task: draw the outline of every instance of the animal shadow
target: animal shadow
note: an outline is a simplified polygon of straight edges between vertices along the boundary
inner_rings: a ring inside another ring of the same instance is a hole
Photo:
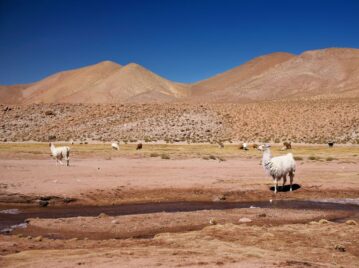
[[[285,185],[284,187],[282,186],[278,186],[277,191],[280,192],[289,192],[290,190],[290,185]],[[302,187],[298,184],[293,184],[292,186],[292,190],[294,191],[299,189]],[[274,186],[273,186],[269,188],[271,189],[269,190],[274,191]]]

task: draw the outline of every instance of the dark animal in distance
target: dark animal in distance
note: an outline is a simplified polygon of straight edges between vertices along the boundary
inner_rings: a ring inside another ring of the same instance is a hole
[[[140,144],[137,144],[136,150],[138,150],[142,149],[143,146],[142,143],[138,143]]]

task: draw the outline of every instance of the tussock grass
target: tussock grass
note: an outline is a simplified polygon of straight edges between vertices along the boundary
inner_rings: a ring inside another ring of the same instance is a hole
[[[239,150],[237,144],[226,144],[224,148],[218,148],[218,144],[146,144],[141,151],[136,150],[136,144],[121,144],[119,151],[113,151],[110,144],[99,143],[97,144],[76,144],[72,145],[68,143],[56,143],[57,146],[67,145],[71,147],[71,155],[78,157],[94,157],[99,156],[105,157],[112,153],[112,157],[134,157],[138,156],[145,157],[157,157],[166,154],[172,159],[181,158],[198,158],[209,159],[214,157],[218,159],[242,158],[260,158],[262,154],[258,150],[251,148],[247,151]],[[314,156],[316,160],[325,160],[331,157],[334,159],[345,160],[356,159],[355,156],[359,155],[359,146],[337,146],[329,149],[326,144],[322,145],[293,145],[293,149],[289,151],[294,155],[296,160],[302,160]],[[48,158],[50,154],[48,143],[0,143],[0,156],[8,154],[13,155],[27,155],[30,159],[32,154],[39,157]],[[271,146],[273,156],[284,155],[287,151],[281,151],[281,146]]]

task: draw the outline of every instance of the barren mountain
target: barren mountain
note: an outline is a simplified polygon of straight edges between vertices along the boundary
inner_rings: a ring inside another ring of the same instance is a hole
[[[83,68],[57,73],[31,85],[0,87],[0,96],[3,103],[23,103],[27,104],[34,103],[116,103],[130,101],[136,101],[154,102],[171,101],[185,96],[189,93],[186,85],[171,82],[147,70],[139,65],[131,63],[123,67],[115,63],[109,61],[105,61],[100,63]]]
[[[359,97],[359,49],[346,49],[333,48],[320,50],[308,51],[298,56],[287,53],[274,53],[256,58],[240,66],[206,80],[191,84],[180,84],[165,79],[139,65],[133,63],[123,66],[107,61],[90,66],[55,74],[35,83],[27,85],[0,86],[0,102],[18,104],[47,103],[160,103],[180,101],[185,102],[213,102],[230,102],[239,103],[282,99],[345,98]]]
[[[296,98],[300,97],[305,98],[318,97],[322,98],[335,97],[355,97],[359,96],[359,49],[340,49],[334,48],[304,52],[299,57],[284,53],[277,53],[257,58],[245,64],[210,79],[196,83],[193,87],[194,96],[194,100],[198,100],[212,102],[230,102],[251,101]]]
[[[295,57],[295,55],[287,53],[273,53],[265,56],[258,57],[244,64],[223,73],[217,75],[213,77],[206,80],[201,81],[197,83],[192,86],[193,94],[194,98],[199,97],[208,97],[210,101],[210,96],[215,96],[216,98],[220,95],[225,92],[228,94],[231,89],[235,94],[235,91],[239,89],[243,82],[248,80],[254,77],[257,77],[273,67],[290,59]],[[229,97],[227,96],[223,96],[224,98]]]
[[[186,96],[187,90],[185,85],[173,83],[151,72],[139,65],[132,63],[117,70],[98,83],[92,85],[90,89],[79,91],[74,94],[64,98],[62,102],[71,103],[94,103],[96,102],[103,103],[130,102],[143,99],[147,102],[158,102],[174,100]]]

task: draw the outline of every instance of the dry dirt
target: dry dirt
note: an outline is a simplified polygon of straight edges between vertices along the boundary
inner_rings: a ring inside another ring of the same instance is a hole
[[[104,267],[122,266],[127,267],[213,267],[217,266],[228,267],[357,267],[359,260],[359,227],[335,219],[351,216],[344,211],[307,209],[303,210],[255,207],[223,210],[204,210],[188,212],[155,213],[121,216],[108,216],[104,213],[94,217],[77,217],[50,219],[31,218],[27,229],[19,229],[12,235],[0,235],[0,266],[5,267],[71,267],[75,266]],[[173,157],[169,160],[138,155],[113,154],[107,161],[100,152],[86,153],[77,152],[72,158],[70,167],[59,166],[38,148],[30,144],[23,147],[37,148],[39,154],[23,154],[7,149],[0,154],[1,203],[4,208],[37,206],[39,198],[49,200],[48,208],[83,205],[102,205],[173,201],[213,201],[217,202],[270,200],[295,199],[299,200],[341,198],[359,198],[359,168],[356,147],[335,148],[338,158],[330,161],[324,159],[333,152],[315,147],[321,154],[321,160],[309,160],[305,148],[295,148],[292,152],[303,155],[303,160],[298,160],[298,170],[294,181],[301,187],[292,192],[280,192],[275,196],[270,190],[271,180],[263,175],[259,152],[249,151],[251,155],[239,157],[229,153],[226,161],[206,160],[189,156]],[[209,149],[202,145],[204,151]],[[281,153],[274,149],[275,154]]]

